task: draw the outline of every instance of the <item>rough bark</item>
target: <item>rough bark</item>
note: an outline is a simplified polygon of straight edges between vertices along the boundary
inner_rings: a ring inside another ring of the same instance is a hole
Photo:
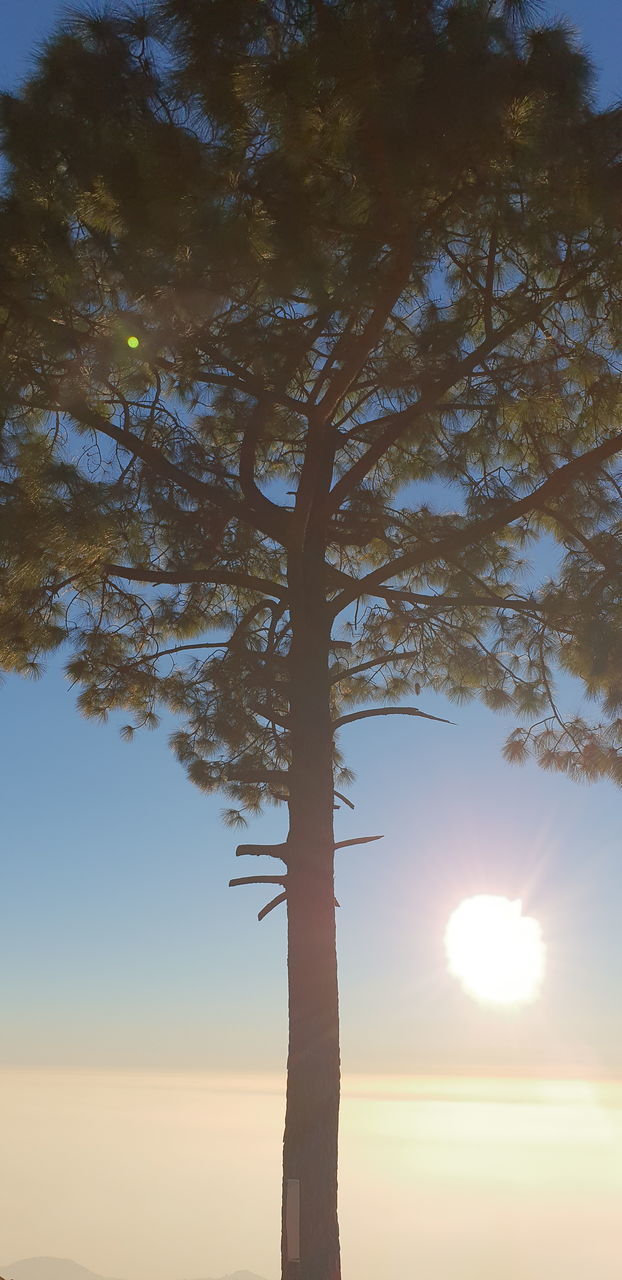
[[[288,928],[289,1036],[287,1095],[283,1161],[282,1280],[341,1280],[337,1210],[337,1154],[340,1075],[334,871],[332,733],[330,713],[328,662],[330,627],[323,586],[308,563],[292,575],[292,647],[290,657],[291,749],[287,894]],[[299,1231],[295,1227],[299,1195]]]

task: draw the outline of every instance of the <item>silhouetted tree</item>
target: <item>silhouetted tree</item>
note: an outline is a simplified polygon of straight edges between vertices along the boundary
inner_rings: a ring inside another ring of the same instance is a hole
[[[88,716],[129,707],[128,737],[166,706],[181,718],[172,745],[194,783],[230,797],[225,821],[242,822],[268,801],[287,806],[290,826],[284,844],[237,849],[281,861],[283,872],[231,882],[267,881],[287,903],[290,1030],[283,1187],[293,1184],[282,1243],[285,1280],[338,1280],[337,1153],[339,1078],[333,807],[349,777],[335,744],[342,728],[364,717],[396,714],[435,719],[404,696],[482,697],[491,708],[514,709],[523,722],[506,749],[516,759],[533,747],[543,764],[621,777],[622,636],[619,611],[621,398],[620,112],[593,108],[589,64],[561,25],[528,30],[515,6],[472,0],[170,0],[142,11],[78,15],[44,48],[34,77],[2,105],[7,182],[0,212],[1,402],[2,664],[26,672],[65,641],[72,650],[67,669]],[[560,667],[579,675],[612,712],[600,730],[561,715],[553,688]],[[524,546],[546,538],[557,550],[546,582],[528,569]],[[300,1191],[299,1250],[293,1220]]]

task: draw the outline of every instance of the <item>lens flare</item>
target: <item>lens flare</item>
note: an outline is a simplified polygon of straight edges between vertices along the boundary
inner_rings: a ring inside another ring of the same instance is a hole
[[[503,1005],[528,1003],[537,999],[544,976],[546,951],[539,923],[534,918],[522,916],[522,901],[493,895],[478,895],[464,900],[451,915],[445,931],[445,946],[449,973],[458,979],[466,992],[480,1002]]]
[[[127,344],[130,348],[135,349],[139,347],[139,340],[137,336],[132,335],[127,338]]]

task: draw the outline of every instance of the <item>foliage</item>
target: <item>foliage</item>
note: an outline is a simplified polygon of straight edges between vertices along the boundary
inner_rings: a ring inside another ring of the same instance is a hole
[[[505,751],[514,760],[533,749],[544,766],[622,779],[620,545],[621,112],[593,108],[590,65],[562,25],[526,29],[517,5],[424,0],[172,0],[140,9],[75,14],[45,48],[35,77],[1,104],[8,177],[1,208],[0,303],[4,333],[1,361],[0,652],[3,667],[27,672],[59,644],[71,646],[67,670],[88,716],[128,708],[127,737],[166,707],[180,719],[171,743],[194,783],[229,796],[228,823],[288,794],[292,555],[310,541],[323,552],[325,598],[334,621],[331,654],[332,716],[336,727],[357,708],[403,709],[403,698],[442,693],[459,702],[476,696],[524,721]],[[554,688],[559,668],[576,675],[603,705],[601,729],[559,713]],[[542,582],[527,558],[544,540],[556,569]],[[336,784],[349,778],[336,749]]]

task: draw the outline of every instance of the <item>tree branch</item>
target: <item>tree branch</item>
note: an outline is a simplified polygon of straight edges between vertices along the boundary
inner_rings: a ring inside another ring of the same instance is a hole
[[[287,731],[290,727],[289,721],[281,717],[278,713],[274,713],[267,707],[263,707],[259,704],[251,704],[250,707],[253,713],[260,716],[271,724]]]
[[[242,492],[250,508],[270,524],[274,521],[291,520],[289,513],[266,497],[257,484],[255,472],[256,455],[262,419],[274,404],[276,398],[274,394],[264,393],[251,413],[249,422],[243,435],[239,458],[239,481]],[[283,532],[285,541],[285,524],[283,524]]]
[[[197,479],[169,460],[155,447],[128,430],[120,427],[93,409],[84,401],[70,400],[60,407],[83,425],[112,439],[128,452],[145,462],[155,473],[167,479],[202,504],[211,503],[231,519],[235,518],[259,530],[285,546],[287,539],[287,513],[276,508],[269,518],[265,512],[261,516],[227,490]]]
[[[260,921],[277,906],[279,905],[287,899],[287,893],[283,892],[271,900],[258,914],[258,921]]]
[[[287,882],[287,876],[280,876],[260,875],[258,876],[253,876],[233,878],[229,882],[229,887],[234,887],[242,885],[255,884],[276,884],[284,886]]]
[[[369,836],[354,838],[337,842],[334,846],[335,850],[341,849],[347,847],[359,845],[377,841],[385,837],[382,835],[375,835],[373,836]]]
[[[552,508],[544,507],[540,509],[560,526],[571,538],[580,543],[589,554],[605,568],[616,573],[619,573],[619,564],[603,553],[602,548],[594,547],[594,540],[580,531],[568,517]]]
[[[409,279],[412,266],[411,244],[404,241],[396,252],[394,261],[381,290],[380,295],[363,329],[362,333],[350,339],[347,355],[323,396],[318,407],[324,421],[329,419],[361,371],[368,357],[382,336],[386,324]]]
[[[277,858],[282,861],[286,861],[285,855],[288,849],[287,843],[279,844],[243,844],[238,846],[236,850],[236,856],[268,856]]]
[[[571,286],[578,281],[574,276],[563,288],[545,301],[534,301],[517,317],[509,319],[466,356],[452,361],[443,375],[432,380],[427,390],[423,390],[418,401],[408,408],[366,424],[366,430],[380,428],[380,434],[367,450],[340,479],[333,487],[330,497],[330,508],[332,512],[338,510],[344,500],[399,438],[403,431],[437,406],[439,397],[447,393],[454,385],[476,369],[478,365],[502,343],[519,331],[525,324],[544,315],[549,307],[562,300]]]
[[[496,228],[491,233],[488,255],[487,259],[486,276],[484,292],[484,322],[486,339],[492,339],[494,331],[492,316],[494,297],[494,274],[498,241]]]
[[[253,785],[268,785],[289,786],[289,774],[287,770],[269,769],[262,770],[240,767],[225,770],[225,780],[229,782]]]
[[[162,571],[146,566],[124,566],[106,562],[101,566],[107,576],[123,578],[128,581],[148,582],[165,585],[180,585],[196,583],[203,583],[207,585],[230,585],[258,591],[267,596],[273,596],[280,600],[287,597],[287,588],[248,574],[207,569],[201,570],[182,569],[177,572]]]
[[[352,810],[354,810],[355,806],[345,795],[336,790],[332,793],[348,807]]]
[[[412,707],[383,707],[381,708],[373,708],[348,714],[334,721],[332,728],[336,730],[348,723],[377,716],[396,715],[404,715],[423,718],[453,725],[455,722],[426,713]]]
[[[338,669],[330,678],[330,684],[338,683],[347,677],[359,674],[379,666],[389,665],[395,661],[404,660],[416,661],[421,655],[415,651],[404,651],[394,653],[386,652],[352,667]]]
[[[359,594],[373,595],[389,603],[397,601],[425,607],[428,613],[439,613],[451,608],[470,607],[488,607],[498,610],[509,610],[529,614],[541,612],[546,606],[535,600],[523,600],[519,598],[498,596],[492,591],[481,596],[460,594],[456,596],[418,593],[403,588],[380,586],[371,590],[366,589]],[[357,581],[342,571],[338,571],[343,582],[349,581],[353,586]],[[367,579],[359,580],[366,583]]]
[[[232,372],[228,374],[220,374],[214,371],[192,374],[193,381],[209,385],[228,387],[232,386],[250,396],[255,398],[267,393],[267,388],[260,379],[253,376],[249,370],[232,365],[227,366],[223,360],[224,367],[231,367]],[[307,407],[304,401],[299,401],[281,390],[275,397],[282,406],[300,414],[304,417],[307,413]],[[175,363],[159,356],[156,362],[157,367],[173,375],[175,371]]]
[[[602,442],[599,446],[561,466],[539,486],[529,494],[510,502],[486,516],[431,543],[420,543],[417,550],[403,555],[373,571],[357,582],[355,589],[346,590],[333,602],[334,616],[362,595],[371,594],[389,578],[412,570],[425,564],[448,558],[476,544],[489,535],[499,532],[521,516],[536,510],[543,510],[549,500],[562,495],[575,481],[599,466],[604,461],[622,450],[622,432]]]

